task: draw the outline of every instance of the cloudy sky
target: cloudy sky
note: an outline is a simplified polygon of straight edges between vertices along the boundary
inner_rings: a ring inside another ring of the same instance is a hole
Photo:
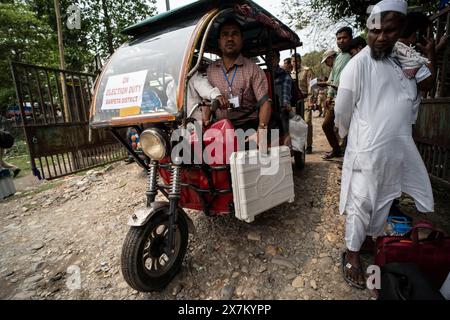
[[[252,0],[277,17],[278,19],[287,24],[281,13],[282,12],[281,1],[265,0]],[[315,48],[314,44],[311,38],[307,36],[309,32],[304,30],[297,33],[303,43],[303,47],[300,48],[300,53],[303,54],[314,50]],[[196,1],[194,0],[170,0],[170,8],[172,9],[191,3]],[[159,14],[166,11],[166,0],[157,0],[157,7]],[[334,35],[330,35],[330,46],[334,46]],[[287,52],[282,52],[280,57],[284,58],[290,54]]]

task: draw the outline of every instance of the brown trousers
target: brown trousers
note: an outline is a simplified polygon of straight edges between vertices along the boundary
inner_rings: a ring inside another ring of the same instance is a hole
[[[327,113],[324,119],[322,126],[322,128],[331,147],[332,147],[333,151],[339,151],[340,149],[339,143],[338,139],[334,130],[334,120],[335,118],[334,113],[334,109],[330,108]]]
[[[312,109],[309,107],[305,107],[305,122],[308,126],[307,139],[307,147],[312,147],[313,141],[313,133],[312,114]]]

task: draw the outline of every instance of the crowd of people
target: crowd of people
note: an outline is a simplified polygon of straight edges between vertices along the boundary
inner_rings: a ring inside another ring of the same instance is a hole
[[[280,55],[276,51],[272,60],[274,91],[270,94],[265,74],[254,62],[242,56],[241,51],[243,41],[239,23],[234,20],[227,20],[220,27],[219,45],[223,57],[209,66],[207,76],[212,86],[218,88],[223,98],[218,119],[229,118],[237,128],[267,128],[272,115],[277,112],[281,130],[285,137],[290,132],[287,120],[295,107],[304,107],[304,119],[308,126],[306,152],[311,153],[313,148],[312,119],[313,111],[317,110],[324,119],[322,126],[331,150],[322,156],[326,160],[344,156],[339,210],[341,214],[346,213],[345,240],[347,249],[342,256],[343,277],[350,285],[365,289],[365,274],[360,259],[361,252],[373,252],[373,238],[382,235],[384,224],[396,198],[404,192],[414,197],[419,212],[430,212],[434,210],[433,194],[426,168],[412,138],[412,125],[415,121],[422,93],[430,89],[435,80],[435,52],[445,46],[445,39],[439,39],[437,46],[432,39],[420,38],[423,14],[407,14],[407,3],[403,0],[384,0],[375,5],[367,22],[368,32],[367,41],[361,36],[353,37],[353,30],[349,26],[341,28],[335,33],[338,50],[327,50],[320,61],[332,70],[328,77],[320,76],[316,79],[312,69],[302,64],[302,58],[298,53],[284,59],[280,67]],[[293,94],[297,96],[298,102],[292,101]],[[228,108],[233,101],[234,107]],[[288,144],[289,138],[283,141]]]

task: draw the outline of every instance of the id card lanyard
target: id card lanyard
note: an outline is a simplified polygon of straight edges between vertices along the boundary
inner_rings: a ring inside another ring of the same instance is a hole
[[[222,68],[223,73],[226,80],[228,84],[229,98],[232,98],[232,86],[235,79],[235,78],[237,71],[238,67],[236,64],[235,68],[234,73],[232,77],[231,82],[230,81],[226,72],[224,68]]]

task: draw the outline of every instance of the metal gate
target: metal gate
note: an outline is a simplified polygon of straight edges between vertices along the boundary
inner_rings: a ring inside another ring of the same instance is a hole
[[[413,135],[421,155],[433,182],[448,188],[450,187],[450,43],[447,43],[446,48],[437,54],[436,68],[437,70],[437,79],[434,87],[431,91],[427,93],[422,101],[417,120],[414,126]],[[450,32],[450,6],[432,16],[430,19],[432,24],[428,31],[428,37],[439,39],[441,36]]]
[[[413,131],[415,141],[421,154],[428,171],[432,178],[437,182],[439,181],[450,187],[450,98],[441,98],[439,99],[425,99],[422,103],[418,118]]]
[[[11,62],[11,67],[20,113],[15,117],[16,125],[23,128],[26,141],[28,146],[32,171],[40,179],[52,179],[122,159],[126,156],[126,150],[105,130],[95,130],[89,131],[89,108],[91,101],[95,75],[91,74],[38,66],[15,62]]]

